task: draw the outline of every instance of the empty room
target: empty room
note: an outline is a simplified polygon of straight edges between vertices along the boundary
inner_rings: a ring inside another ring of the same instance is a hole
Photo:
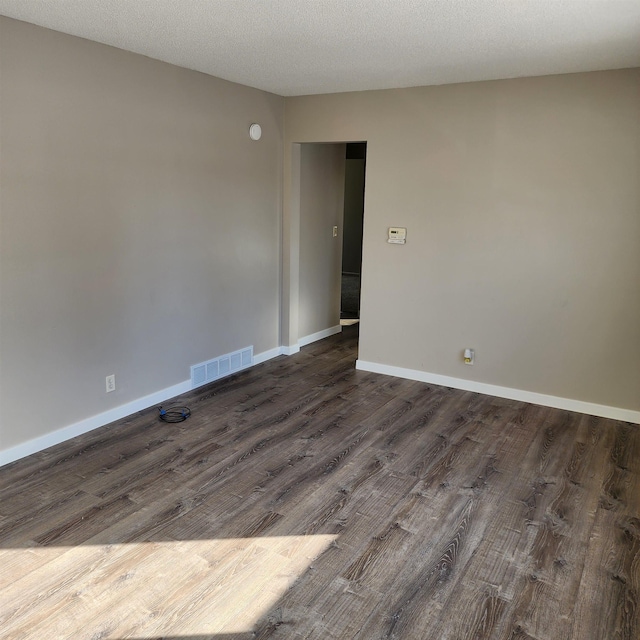
[[[0,640],[170,640],[638,640],[640,636],[640,3],[634,0],[479,0],[441,1],[323,0],[0,0]],[[348,314],[341,308],[346,280],[353,283]]]

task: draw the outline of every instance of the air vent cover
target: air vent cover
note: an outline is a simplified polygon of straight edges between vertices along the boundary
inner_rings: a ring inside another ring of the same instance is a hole
[[[191,366],[191,376],[192,388],[194,388],[224,377],[253,365],[253,345],[227,354],[222,355],[214,359]]]
[[[194,386],[197,386],[203,384],[207,381],[206,375],[207,367],[203,364],[204,365],[199,365],[192,367],[192,381]]]

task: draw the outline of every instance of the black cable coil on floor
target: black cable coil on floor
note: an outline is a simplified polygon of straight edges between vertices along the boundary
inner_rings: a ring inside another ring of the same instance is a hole
[[[184,421],[192,414],[189,408],[185,406],[172,406],[165,409],[161,406],[159,408],[159,419],[168,423],[176,423]]]

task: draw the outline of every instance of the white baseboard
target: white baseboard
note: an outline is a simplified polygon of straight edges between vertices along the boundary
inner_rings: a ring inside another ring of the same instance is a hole
[[[370,362],[362,360],[356,360],[356,368],[360,370],[394,376],[488,395],[587,414],[611,419],[640,424],[640,411],[636,411],[559,397],[462,379],[405,368]]]
[[[55,431],[0,451],[0,467],[7,464],[103,426],[137,412],[158,404],[192,390],[191,379],[137,399]],[[282,347],[277,347],[254,356],[253,365],[259,364],[282,354]]]
[[[294,345],[286,346],[282,346],[281,349],[282,354],[285,355],[290,356],[295,354],[299,352],[300,351],[300,347],[299,343]]]
[[[253,356],[253,366],[257,365],[274,358],[279,356],[283,354],[282,347],[276,347],[272,349]]]
[[[317,341],[331,336],[341,332],[343,327],[339,324],[337,325],[306,336],[299,339],[298,342],[299,347],[302,347]]]
[[[280,353],[289,356],[299,353],[301,347],[306,346],[312,343],[339,333],[343,330],[341,325],[337,325],[303,337],[298,340],[297,344],[280,347]]]
[[[187,380],[180,383],[119,406],[44,435],[30,440],[0,452],[0,466],[4,465],[88,432],[105,425],[191,390],[191,381]]]

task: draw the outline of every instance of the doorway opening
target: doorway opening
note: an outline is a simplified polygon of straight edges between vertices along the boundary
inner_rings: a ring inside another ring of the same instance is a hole
[[[346,143],[344,200],[341,284],[340,325],[346,326],[358,323],[360,318],[360,307],[363,231],[366,164],[367,142]]]
[[[356,324],[352,328],[358,333],[358,324],[361,318],[360,293],[361,287],[364,198],[364,182],[366,142],[305,142],[292,144],[290,148],[291,173],[290,199],[284,203],[283,224],[283,243],[287,249],[283,257],[283,285],[282,352],[291,355],[311,343],[341,332],[346,324]],[[342,272],[345,276],[345,305],[342,304]]]

